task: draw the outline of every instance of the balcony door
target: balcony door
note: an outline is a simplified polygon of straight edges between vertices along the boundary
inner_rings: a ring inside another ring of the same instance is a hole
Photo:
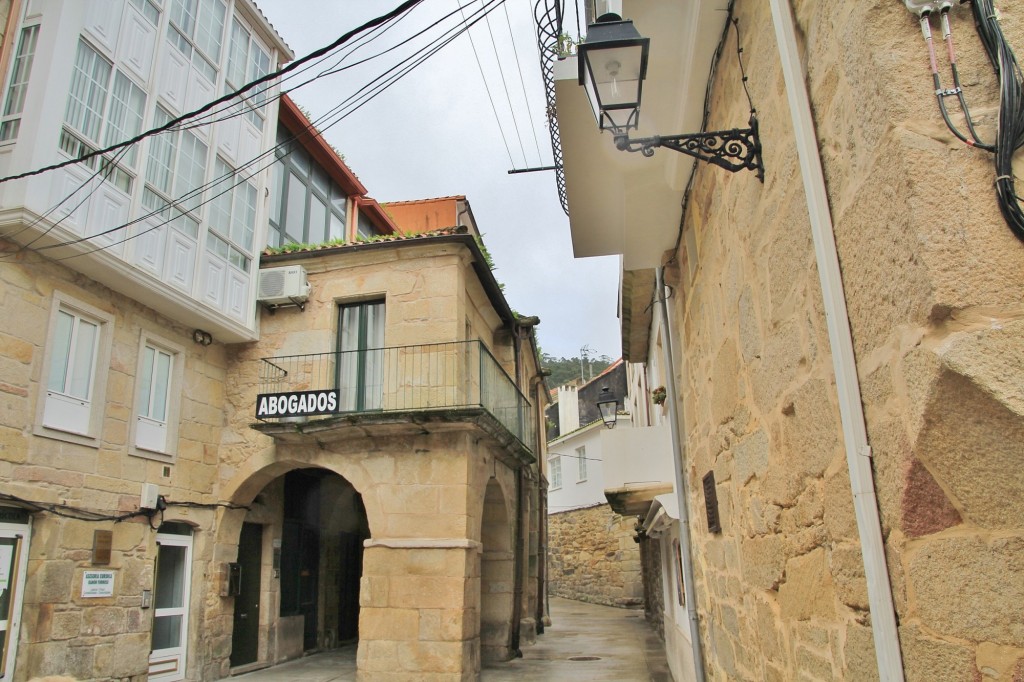
[[[364,411],[381,409],[382,405],[384,366],[384,331],[385,309],[383,301],[344,305],[339,307],[337,383],[340,394],[340,411]]]

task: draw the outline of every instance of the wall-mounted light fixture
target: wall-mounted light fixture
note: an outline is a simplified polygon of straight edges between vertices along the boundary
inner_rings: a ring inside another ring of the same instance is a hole
[[[614,428],[617,420],[618,402],[614,395],[612,395],[608,387],[603,387],[596,403],[601,415],[602,420],[605,426],[610,429]]]
[[[735,172],[744,169],[753,170],[763,182],[763,167],[756,115],[752,111],[748,128],[630,139],[629,131],[638,127],[643,81],[646,77],[650,39],[642,37],[631,21],[621,19],[618,14],[608,13],[598,18],[597,22],[588,26],[587,39],[578,46],[579,84],[584,86],[601,130],[608,130],[613,133],[616,146],[621,150],[641,153],[649,158],[657,147],[665,147]]]
[[[213,342],[213,338],[211,334],[205,331],[198,329],[194,329],[192,337],[194,342],[200,345],[207,346],[211,345]]]

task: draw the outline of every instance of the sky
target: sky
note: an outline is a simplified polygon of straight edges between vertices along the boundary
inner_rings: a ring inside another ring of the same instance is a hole
[[[398,82],[323,132],[377,201],[383,202],[466,195],[511,307],[520,314],[540,317],[537,333],[542,351],[557,357],[574,357],[586,346],[592,356],[620,357],[621,351],[617,314],[618,256],[581,259],[573,258],[568,219],[559,204],[553,171],[509,175],[506,171],[553,164],[533,18],[534,0],[508,0],[471,28],[468,35],[461,35]],[[394,51],[290,91],[290,96],[317,119],[396,65],[408,64],[413,47],[427,43],[426,36],[410,44],[408,37],[453,11],[444,28],[461,21],[460,3],[467,19],[483,0],[426,0],[388,31],[344,59],[344,66],[396,46]],[[331,42],[349,30],[400,5],[402,0],[255,0],[298,58]],[[284,84],[286,90],[324,70],[319,68]]]

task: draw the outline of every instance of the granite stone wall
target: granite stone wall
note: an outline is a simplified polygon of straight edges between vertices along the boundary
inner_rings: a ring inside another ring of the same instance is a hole
[[[794,13],[834,224],[865,412],[906,675],[909,680],[1012,680],[1024,675],[1024,561],[1024,398],[1024,277],[1024,246],[1006,226],[994,198],[992,157],[955,140],[939,117],[917,18],[892,1],[794,0]],[[714,473],[722,531],[711,533],[701,512],[692,521],[700,625],[711,680],[877,680],[869,607],[814,248],[769,2],[739,0],[735,5],[751,97],[758,112],[766,173],[764,181],[705,165],[698,168],[678,250],[667,255],[677,336],[691,509],[704,510],[703,476]],[[994,138],[998,87],[965,5],[953,10],[963,81],[982,137]],[[736,57],[736,34],[730,31],[714,81],[709,130],[739,126],[750,114]],[[1004,12],[1002,29],[1019,53],[1024,47],[1024,14]]]
[[[633,540],[636,518],[619,516],[606,504],[552,514],[548,518],[549,545],[548,554],[549,593],[554,596],[617,607],[635,607],[643,605],[643,587],[639,546]]]

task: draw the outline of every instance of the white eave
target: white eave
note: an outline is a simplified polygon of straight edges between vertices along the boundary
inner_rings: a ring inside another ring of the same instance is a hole
[[[555,64],[556,98],[574,256],[579,257],[622,254],[624,270],[659,267],[663,253],[675,245],[680,222],[682,196],[693,168],[692,158],[667,149],[657,150],[652,158],[615,149],[611,134],[601,134],[583,88],[579,86],[577,58],[572,57]],[[728,0],[623,0],[623,18],[632,20],[640,34],[651,39],[648,76],[644,84],[639,130],[632,137],[698,132],[701,126],[704,100],[712,59],[726,22]]]
[[[679,514],[677,497],[674,492],[655,497],[643,523],[643,527],[646,533],[653,537],[658,537],[680,519]]]

